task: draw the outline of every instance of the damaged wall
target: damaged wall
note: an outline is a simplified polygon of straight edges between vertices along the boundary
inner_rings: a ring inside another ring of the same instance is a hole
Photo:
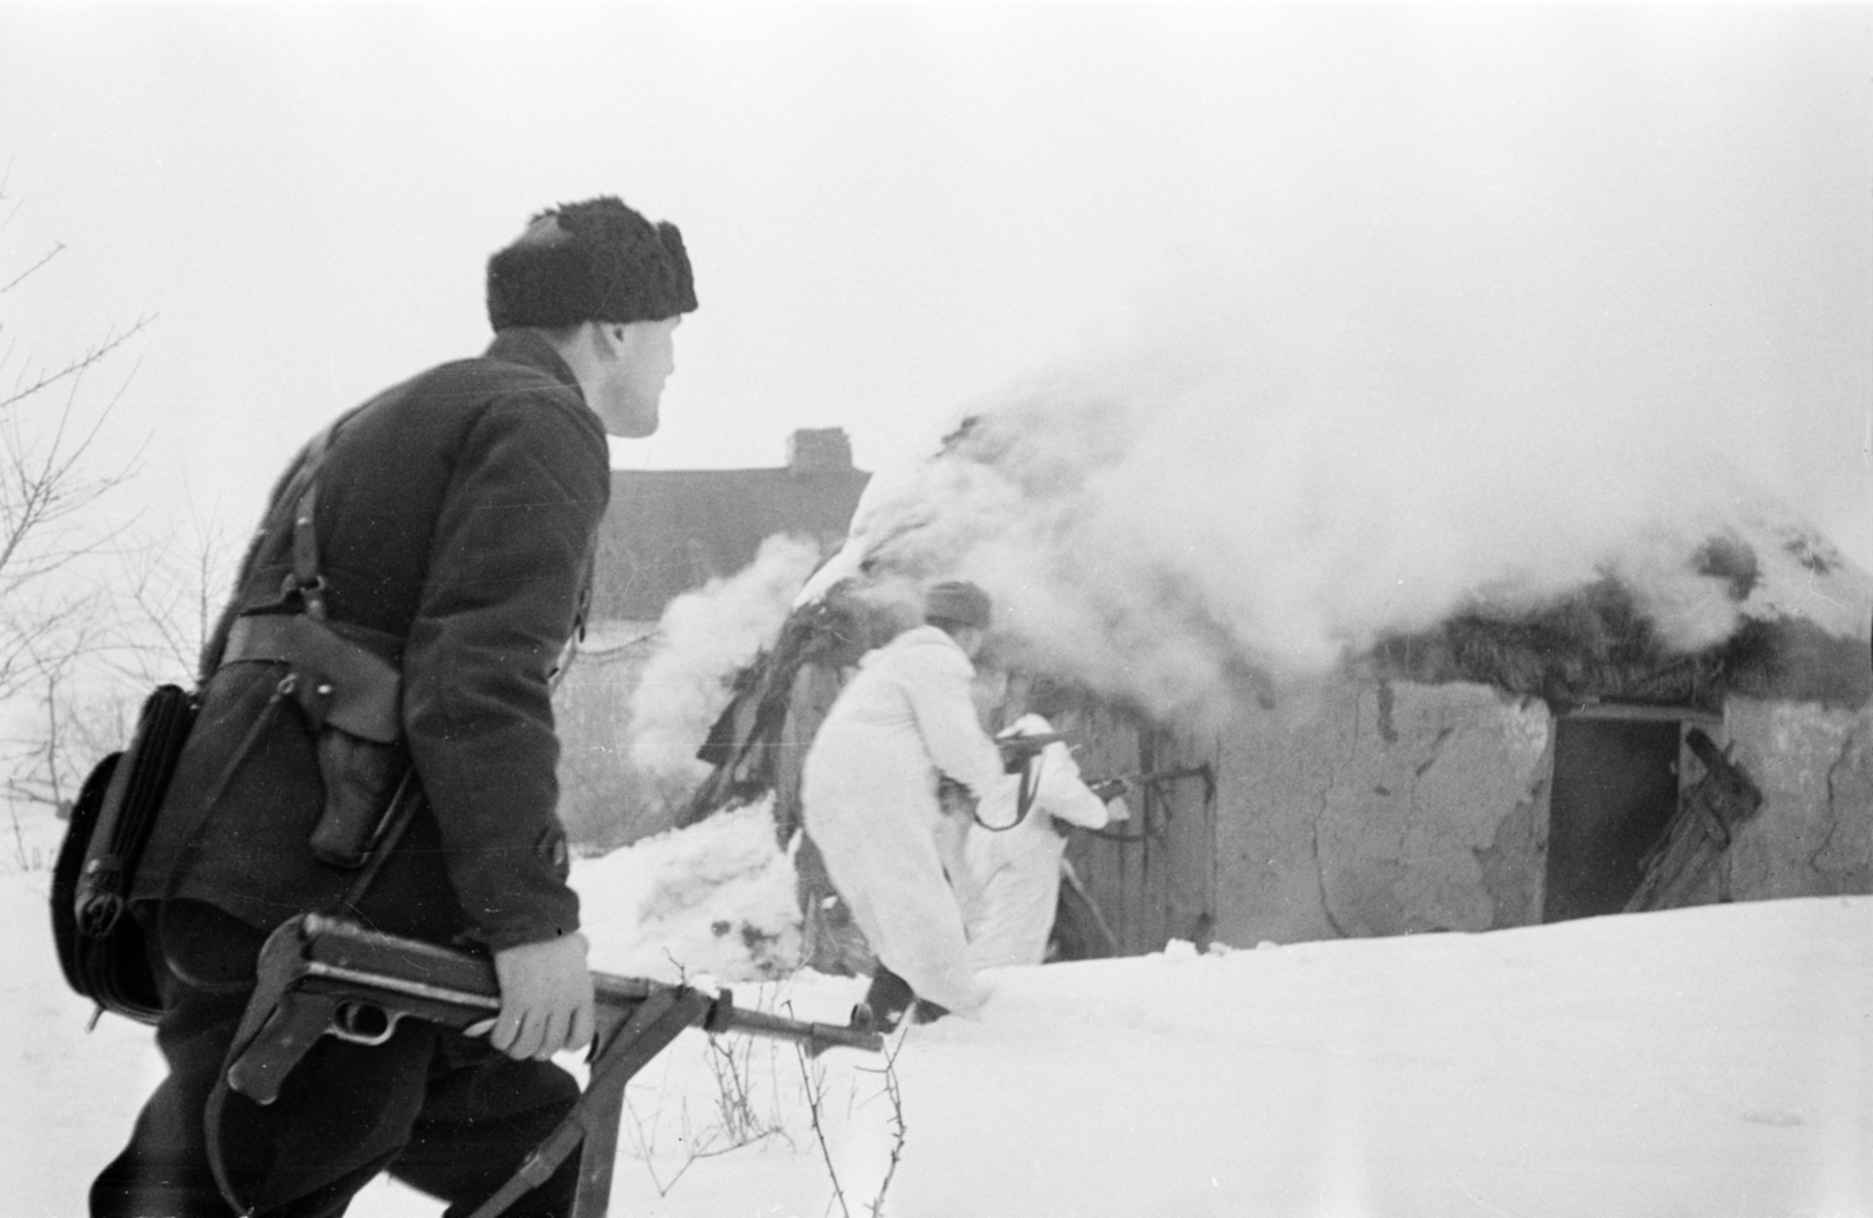
[[[1761,812],[1743,827],[1729,853],[1728,880],[1735,900],[1873,892],[1873,720],[1868,711],[1829,710],[1812,703],[1790,704],[1731,698],[1725,707],[1725,726],[1734,757],[1757,783],[1765,796]]]
[[[1552,731],[1546,706],[1477,685],[1435,686],[1350,682],[1327,687],[1305,703],[1292,699],[1271,710],[1248,709],[1223,733],[1216,767],[1221,799],[1216,822],[1216,936],[1232,944],[1503,927],[1538,920]]]
[[[1217,793],[1214,811],[1200,818],[1184,803],[1157,802],[1144,817],[1152,840],[1125,846],[1131,857],[1114,862],[1111,846],[1077,852],[1095,896],[1125,928],[1126,950],[1156,950],[1164,936],[1191,937],[1189,925],[1232,945],[1445,931],[1480,931],[1542,922],[1557,722],[1545,703],[1478,684],[1427,684],[1345,681],[1267,707],[1246,696],[1233,720],[1217,732],[1176,734],[1180,756],[1207,752],[1213,763]],[[1744,825],[1702,900],[1755,900],[1873,892],[1873,714],[1731,697],[1721,729],[1736,761],[1764,793],[1762,810]],[[1193,834],[1206,831],[1215,845],[1208,861],[1193,857]],[[1679,773],[1693,781],[1703,774],[1687,749]],[[1151,882],[1153,865],[1176,872]]]

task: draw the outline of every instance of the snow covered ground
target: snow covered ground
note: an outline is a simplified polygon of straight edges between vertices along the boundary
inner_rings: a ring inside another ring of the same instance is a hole
[[[875,1056],[835,1050],[806,1072],[789,1047],[689,1033],[632,1085],[612,1212],[642,1218],[866,1215],[882,1185],[891,1218],[1465,1218],[1862,1218],[1873,1213],[1873,898],[1832,898],[1728,906],[1507,931],[1198,953],[1180,944],[1152,957],[1001,971],[984,1017],[909,1030],[888,1076]],[[110,1018],[85,1035],[86,1009],[59,981],[46,930],[44,871],[0,874],[8,956],[0,981],[8,1097],[0,1107],[0,1160],[10,1187],[5,1216],[59,1218],[79,1214],[90,1173],[116,1150],[159,1066],[144,1029]],[[734,978],[788,950],[784,867],[753,816],[582,864],[578,872],[599,967]],[[736,981],[737,998],[836,1020],[858,993],[857,981],[806,975],[770,983]],[[415,1218],[440,1207],[387,1182],[369,1188],[352,1211],[360,1218]]]

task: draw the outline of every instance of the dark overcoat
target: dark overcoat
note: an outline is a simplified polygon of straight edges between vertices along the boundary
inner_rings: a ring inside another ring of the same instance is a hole
[[[392,388],[342,419],[319,466],[313,527],[329,622],[391,662],[401,674],[398,757],[406,760],[423,794],[419,814],[354,912],[382,929],[439,940],[465,939],[495,949],[552,938],[578,928],[578,900],[568,885],[566,838],[556,815],[558,750],[549,686],[588,595],[596,533],[610,491],[606,436],[566,364],[535,330],[503,330],[483,357],[443,364]],[[222,627],[204,657],[202,706],[137,879],[137,899],[183,898],[208,902],[263,930],[301,911],[334,908],[356,873],[317,858],[308,845],[325,804],[315,730],[303,706],[280,694],[288,663],[225,662],[229,621],[299,611],[304,599],[284,590],[294,569],[290,467],[250,549]]]

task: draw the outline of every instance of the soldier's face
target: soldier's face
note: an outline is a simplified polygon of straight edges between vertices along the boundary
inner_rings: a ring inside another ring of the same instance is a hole
[[[987,632],[979,627],[964,627],[954,635],[955,640],[972,662],[981,657],[987,640]]]
[[[609,433],[624,437],[646,437],[656,432],[660,421],[660,401],[666,382],[675,370],[674,334],[681,317],[663,320],[601,325],[603,352],[599,381],[591,388],[591,404]]]

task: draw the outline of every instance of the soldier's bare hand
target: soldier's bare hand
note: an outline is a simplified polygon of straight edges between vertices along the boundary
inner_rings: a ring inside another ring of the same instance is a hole
[[[465,1030],[472,1035],[487,1035],[491,1046],[513,1058],[544,1060],[559,1052],[583,1049],[591,1041],[594,1025],[594,991],[587,963],[587,942],[582,934],[574,933],[553,940],[521,945],[495,952],[493,959],[503,1001],[499,1015]]]

